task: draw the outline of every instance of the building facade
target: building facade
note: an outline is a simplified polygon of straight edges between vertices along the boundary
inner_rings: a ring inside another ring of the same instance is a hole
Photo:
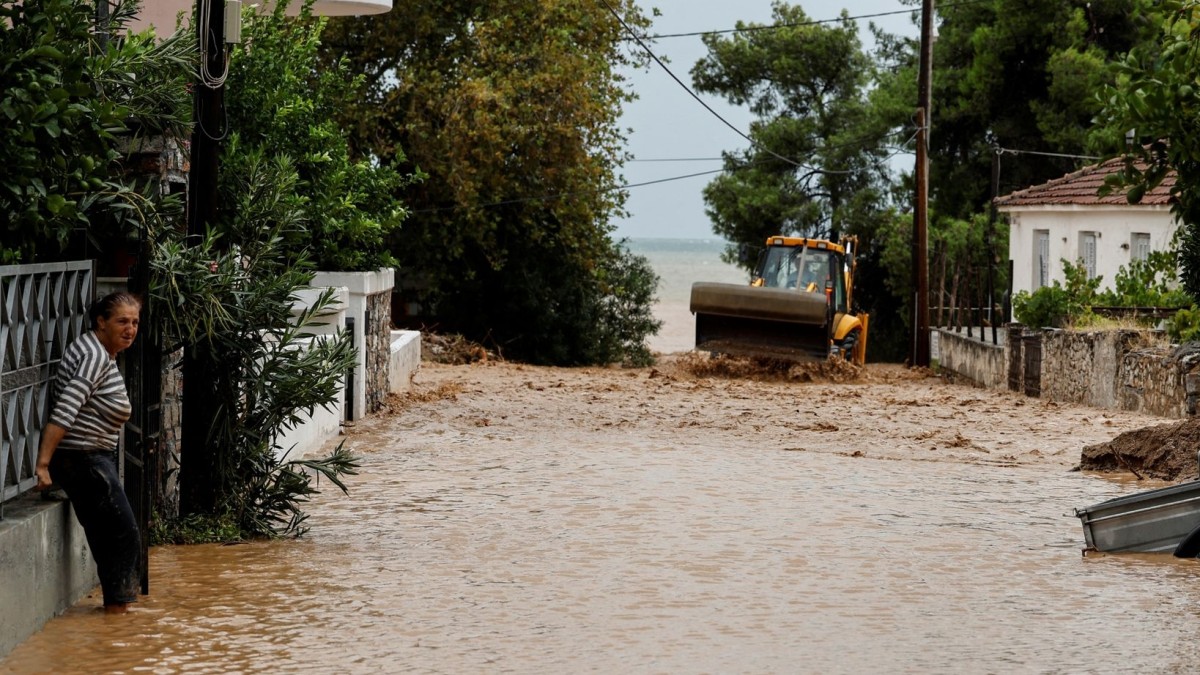
[[[1137,204],[1129,204],[1124,193],[1117,192],[1104,196],[1098,194],[1106,176],[1121,170],[1121,159],[1113,159],[1066,175],[1061,178],[996,198],[998,211],[1007,215],[1010,223],[1009,254],[1013,271],[1012,288],[1014,293],[1022,291],[1032,292],[1042,287],[1065,282],[1062,260],[1085,266],[1090,278],[1102,277],[1101,288],[1111,288],[1118,271],[1132,261],[1145,259],[1151,251],[1168,250],[1171,246],[1178,225],[1170,209],[1170,190],[1175,182],[1172,174]]]

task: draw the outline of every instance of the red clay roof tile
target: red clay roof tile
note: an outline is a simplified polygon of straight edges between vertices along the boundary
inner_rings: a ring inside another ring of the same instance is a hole
[[[1054,180],[996,198],[995,203],[998,208],[1029,206],[1070,205],[1128,205],[1124,191],[1116,191],[1101,198],[1097,193],[1107,176],[1121,170],[1123,159],[1115,158],[1096,165],[1092,165]],[[1170,192],[1175,183],[1176,175],[1172,170],[1159,185],[1144,195],[1139,205],[1166,205],[1171,203]]]

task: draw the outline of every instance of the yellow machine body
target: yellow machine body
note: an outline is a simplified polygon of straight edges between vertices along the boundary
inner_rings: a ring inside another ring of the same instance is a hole
[[[690,308],[696,319],[696,348],[703,351],[799,361],[822,360],[836,356],[860,364],[865,362],[868,316],[852,310],[856,238],[849,238],[837,243],[822,239],[774,236],[768,238],[749,285],[697,282],[692,286]]]

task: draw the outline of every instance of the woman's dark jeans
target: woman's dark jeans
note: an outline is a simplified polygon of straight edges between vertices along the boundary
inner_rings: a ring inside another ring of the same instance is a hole
[[[50,470],[53,481],[64,489],[83,528],[97,566],[105,605],[135,602],[140,585],[140,532],[119,477],[115,451],[84,451],[60,449],[52,456]]]

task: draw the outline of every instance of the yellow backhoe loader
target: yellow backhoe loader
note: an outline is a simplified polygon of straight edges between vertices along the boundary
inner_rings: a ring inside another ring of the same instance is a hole
[[[768,238],[749,285],[702,282],[693,283],[689,308],[696,318],[696,349],[716,353],[773,358],[794,361],[824,360],[832,356],[864,364],[869,315],[852,311],[856,237],[843,238],[838,244],[828,240],[793,237],[775,236]]]

